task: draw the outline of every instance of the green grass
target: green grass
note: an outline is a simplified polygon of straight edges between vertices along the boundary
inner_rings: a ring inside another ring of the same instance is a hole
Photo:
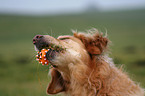
[[[20,16],[0,15],[0,73],[0,96],[47,96],[45,91],[47,86],[50,79],[48,76],[48,70],[47,66],[42,66],[35,61],[35,57],[36,53],[33,46],[32,42],[32,38],[37,34],[47,34],[51,35],[55,37],[60,36],[58,35],[68,34],[72,35],[71,30],[72,29],[80,31],[84,31],[93,27],[94,27],[103,32],[108,32],[109,37],[112,42],[110,50],[113,53],[109,55],[114,58],[115,63],[119,66],[124,63],[125,71],[129,72],[131,78],[135,81],[140,82],[141,86],[145,88],[145,42],[144,44],[145,38],[145,10],[136,10],[134,11],[129,11],[101,13],[102,12],[94,13],[86,13],[75,15],[48,16]]]

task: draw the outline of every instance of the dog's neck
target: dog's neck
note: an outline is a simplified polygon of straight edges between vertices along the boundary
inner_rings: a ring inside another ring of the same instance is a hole
[[[93,60],[91,60],[90,64],[86,64],[86,66],[81,66],[81,62],[78,62],[80,67],[78,67],[75,69],[73,70],[72,68],[73,73],[70,77],[70,86],[67,92],[66,93],[72,94],[69,96],[93,96],[95,94],[97,95],[99,91],[102,87],[102,83],[104,82],[103,80],[109,76],[110,65],[107,63],[111,63],[109,62],[111,61],[107,60],[107,56],[101,56],[93,58]],[[104,71],[102,70],[106,70],[106,74],[105,71],[103,72],[105,73],[100,73],[102,72]],[[105,68],[103,67],[101,66],[105,66]],[[108,61],[105,61],[106,60]],[[88,66],[89,65],[91,66]]]
[[[140,94],[140,90],[138,85],[135,85],[133,81],[131,81],[128,77],[122,70],[117,68],[112,61],[112,59],[107,56],[103,55],[102,56],[96,57],[92,60],[92,62],[93,64],[90,66],[94,68],[89,68],[88,66],[84,67],[79,67],[81,69],[75,69],[72,76],[71,77],[70,82],[70,86],[67,91],[66,93],[70,94],[68,95],[71,96],[106,96],[110,94],[117,94],[120,96],[134,96],[130,94],[129,91],[130,90],[138,92],[138,93],[135,94]],[[118,92],[117,90],[121,90],[125,92],[122,93],[121,91]],[[131,87],[126,88],[125,86],[127,85]],[[124,81],[121,83],[117,81],[119,81]],[[129,82],[126,82],[124,80],[126,80]],[[140,96],[138,95],[133,95],[136,96]],[[126,90],[123,89],[127,88],[126,89]],[[88,71],[83,71],[86,70]],[[81,66],[81,64],[79,65]],[[122,95],[123,93],[124,95]],[[131,89],[128,89],[129,88]],[[117,92],[119,93],[116,93]]]

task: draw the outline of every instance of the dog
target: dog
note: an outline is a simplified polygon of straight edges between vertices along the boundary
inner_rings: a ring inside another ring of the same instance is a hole
[[[51,80],[49,84],[48,83],[47,92],[49,94],[53,94],[64,93],[64,95],[75,96],[144,96],[144,89],[140,87],[140,86],[130,79],[128,75],[119,68],[117,68],[113,62],[113,61],[107,54],[109,42],[110,42],[107,36],[103,36],[103,34],[99,32],[95,29],[87,33],[83,33],[75,32],[74,31],[73,36],[66,35],[64,36],[59,36],[57,39],[51,36],[47,35],[36,35],[33,39],[33,44],[35,45],[36,49],[40,51],[44,48],[50,49],[49,50],[46,55],[46,57],[49,61],[51,65],[52,66],[50,70]]]

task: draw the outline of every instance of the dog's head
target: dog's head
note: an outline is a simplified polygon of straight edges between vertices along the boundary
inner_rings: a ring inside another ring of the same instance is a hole
[[[53,66],[50,70],[50,73],[52,78],[51,81],[48,86],[47,91],[48,94],[58,94],[56,93],[67,91],[70,87],[72,83],[75,79],[81,82],[82,82],[84,78],[83,78],[86,73],[90,63],[91,62],[93,57],[102,54],[102,53],[107,46],[108,40],[106,37],[102,37],[102,35],[97,32],[93,34],[74,33],[74,35],[72,36],[59,36],[57,39],[51,36],[47,35],[36,35],[33,39],[33,43],[38,51],[44,48],[48,48],[50,49],[47,53],[47,59],[51,62],[49,63]]]

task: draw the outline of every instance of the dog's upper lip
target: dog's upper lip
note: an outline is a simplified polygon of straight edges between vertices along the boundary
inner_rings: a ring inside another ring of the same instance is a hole
[[[32,39],[33,43],[40,52],[42,49],[47,47],[47,49],[50,45],[50,43],[45,41],[44,36],[40,35],[36,35],[33,39],[33,41]]]

